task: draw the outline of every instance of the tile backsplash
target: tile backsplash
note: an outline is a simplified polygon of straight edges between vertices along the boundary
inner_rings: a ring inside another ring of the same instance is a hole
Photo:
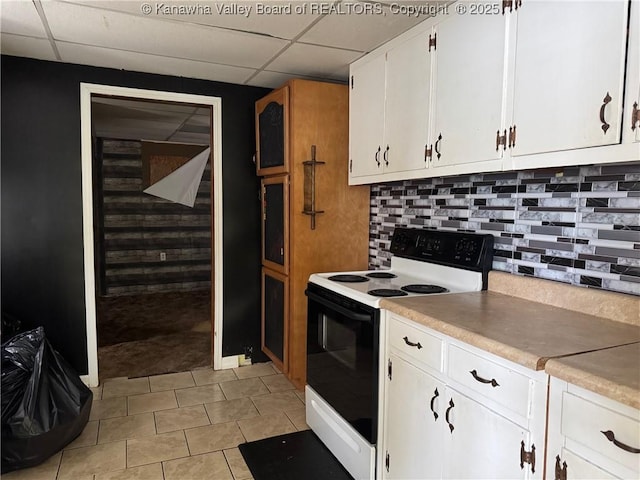
[[[389,243],[395,226],[490,233],[496,236],[493,269],[515,274],[530,275],[572,284],[640,295],[640,162],[624,164],[562,168],[431,178],[372,185],[369,260],[371,268],[388,267],[390,262]]]

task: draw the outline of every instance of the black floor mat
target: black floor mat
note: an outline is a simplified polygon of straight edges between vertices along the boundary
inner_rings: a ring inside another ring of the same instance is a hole
[[[327,448],[311,430],[301,431],[239,445],[240,450],[255,480],[354,480]]]

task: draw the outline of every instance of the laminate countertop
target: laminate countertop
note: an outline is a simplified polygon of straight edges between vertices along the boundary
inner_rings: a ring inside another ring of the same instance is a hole
[[[614,354],[584,359],[584,371],[580,372],[581,358],[586,353],[640,342],[640,326],[611,320],[607,318],[545,304],[493,291],[427,296],[421,296],[381,300],[380,307],[423,325],[533,370],[544,370],[550,359],[572,356],[568,362],[560,361],[553,364],[554,368],[550,374],[563,378],[570,377],[571,382],[588,389],[593,389],[591,385],[598,380],[592,379],[594,365],[599,361],[601,370],[606,372],[610,381],[607,387],[600,388],[599,393],[619,401],[624,401],[627,395],[620,397],[619,390],[640,395],[638,380],[640,362],[638,357],[630,360],[632,367],[625,366],[614,374],[609,374],[608,368],[617,369],[618,360]],[[640,298],[625,296],[632,308],[640,307]],[[520,281],[512,275],[513,281]],[[566,368],[569,373],[561,373]]]

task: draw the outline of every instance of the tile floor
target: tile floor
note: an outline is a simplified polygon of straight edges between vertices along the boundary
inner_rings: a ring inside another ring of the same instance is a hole
[[[3,475],[3,480],[195,480],[205,479],[226,480],[246,480],[252,477],[237,447],[242,443],[306,429],[303,392],[295,390],[294,386],[268,362],[218,372],[208,368],[178,373],[132,379],[118,378],[105,381],[103,385],[94,389],[94,401],[89,421],[84,431],[73,443],[41,465]]]

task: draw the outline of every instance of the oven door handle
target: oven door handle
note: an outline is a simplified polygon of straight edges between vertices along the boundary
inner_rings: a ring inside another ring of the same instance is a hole
[[[358,313],[352,311],[342,306],[336,304],[327,299],[305,289],[305,293],[308,298],[345,316],[353,320],[359,321],[361,322],[372,323],[372,319],[370,315],[366,314]]]

